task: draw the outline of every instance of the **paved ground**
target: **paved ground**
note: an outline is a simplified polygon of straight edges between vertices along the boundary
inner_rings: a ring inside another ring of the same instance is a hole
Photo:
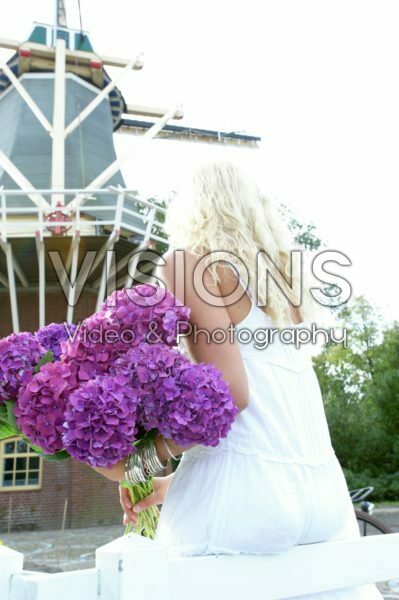
[[[96,527],[84,529],[72,529],[61,531],[48,531],[20,532],[8,534],[0,534],[0,540],[6,545],[24,554],[24,569],[38,571],[51,572],[66,571],[93,567],[95,563],[95,549],[124,534],[124,526]]]
[[[64,532],[56,531],[21,532],[8,534],[0,534],[0,540],[6,545],[24,554],[24,568],[28,570],[48,572],[65,571],[93,567],[95,563],[95,549],[123,535],[124,529],[122,524],[117,526],[82,529],[65,530]],[[399,532],[399,506],[375,510],[374,515],[392,528],[395,532]],[[394,599],[399,600],[399,581],[379,585],[386,600]]]

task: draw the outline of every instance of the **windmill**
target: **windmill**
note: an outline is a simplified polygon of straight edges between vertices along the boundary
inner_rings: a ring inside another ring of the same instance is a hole
[[[68,28],[63,0],[56,0],[56,19],[53,25],[35,23],[26,42],[0,38],[0,47],[15,51],[0,69],[0,191],[1,209],[0,294],[1,304],[0,337],[14,331],[33,329],[52,321],[74,321],[100,307],[110,286],[130,287],[139,253],[153,244],[166,241],[158,233],[160,208],[149,202],[138,199],[134,191],[127,189],[120,168],[133,151],[155,138],[258,148],[260,138],[242,133],[218,131],[185,125],[182,106],[163,107],[128,104],[118,86],[122,78],[142,69],[144,64],[142,53],[130,59],[102,55],[95,52],[87,32]],[[113,137],[117,131],[140,136],[122,156],[116,156]],[[106,67],[118,67],[118,76],[112,79],[107,72]],[[84,280],[84,293],[80,289]]]

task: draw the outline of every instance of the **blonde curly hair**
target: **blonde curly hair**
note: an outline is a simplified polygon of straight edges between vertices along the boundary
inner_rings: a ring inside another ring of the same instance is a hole
[[[231,262],[242,280],[248,283],[248,290],[252,298],[257,299],[259,305],[270,318],[276,327],[284,327],[293,324],[292,313],[288,299],[271,277],[262,276],[257,280],[257,259],[261,274],[266,271],[267,254],[288,283],[298,288],[300,284],[297,277],[291,277],[291,262],[290,251],[296,249],[288,228],[268,197],[262,192],[256,182],[231,160],[212,160],[199,163],[188,179],[183,180],[179,191],[169,204],[166,216],[165,229],[172,247],[187,250],[200,258],[212,252],[212,261],[218,260],[218,255],[222,260],[226,252],[231,253]],[[300,312],[303,320],[309,320],[313,315],[311,296],[303,292]],[[220,280],[217,270],[217,263],[213,262],[208,269],[216,281]]]

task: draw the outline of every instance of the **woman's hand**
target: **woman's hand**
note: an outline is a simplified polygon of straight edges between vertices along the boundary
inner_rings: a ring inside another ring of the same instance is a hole
[[[131,521],[134,527],[136,526],[139,512],[153,505],[158,505],[163,503],[165,497],[173,476],[173,473],[165,477],[153,477],[153,485],[154,491],[148,496],[133,506],[128,489],[119,485],[120,502],[124,512],[123,523],[126,527]]]

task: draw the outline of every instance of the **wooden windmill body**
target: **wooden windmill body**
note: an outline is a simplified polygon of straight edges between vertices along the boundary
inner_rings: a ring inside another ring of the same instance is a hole
[[[118,86],[122,79],[143,68],[142,53],[130,59],[100,55],[94,52],[87,32],[68,29],[63,0],[57,0],[55,25],[35,24],[29,39],[23,42],[0,38],[0,47],[16,51],[0,70],[0,181],[1,219],[0,290],[3,314],[0,323],[0,336],[26,329],[35,329],[53,321],[76,321],[99,308],[109,287],[110,273],[118,287],[130,286],[132,282],[130,259],[137,250],[162,240],[157,234],[157,217],[163,211],[138,198],[125,184],[120,168],[131,154],[156,137],[164,139],[257,147],[260,138],[241,133],[216,131],[184,125],[182,105],[168,107],[142,106],[126,103]],[[116,156],[113,139],[116,130],[140,136],[122,156]],[[82,294],[75,281],[87,254],[92,261]],[[117,76],[113,81],[105,69],[109,66],[120,68]],[[109,265],[110,250],[116,264]]]

